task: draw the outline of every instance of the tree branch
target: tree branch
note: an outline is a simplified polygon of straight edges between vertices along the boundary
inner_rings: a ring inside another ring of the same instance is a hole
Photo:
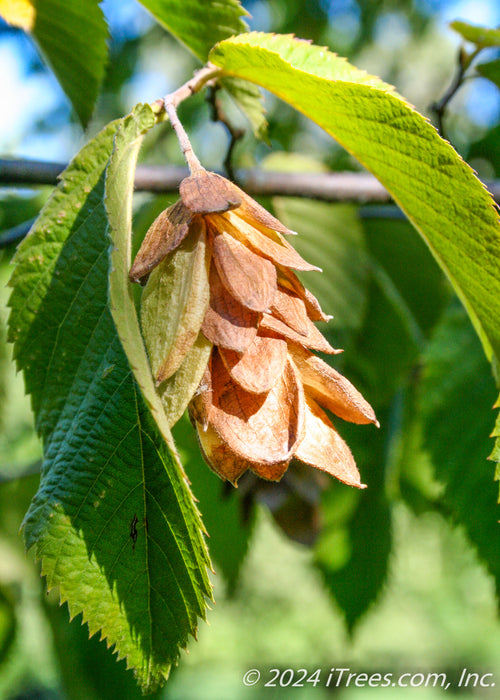
[[[365,204],[392,202],[390,195],[376,178],[368,173],[362,172],[312,173],[286,173],[256,170],[239,170],[237,173],[238,181],[246,192],[254,196],[289,196],[302,197],[334,202],[349,202]],[[56,185],[58,176],[65,168],[66,164],[28,160],[0,160],[0,184],[15,186]],[[139,165],[136,171],[135,186],[137,191],[145,191],[157,193],[172,193],[178,191],[180,181],[189,175],[189,169],[182,167],[169,167],[153,165]],[[500,204],[500,181],[487,181],[486,185],[496,201]]]

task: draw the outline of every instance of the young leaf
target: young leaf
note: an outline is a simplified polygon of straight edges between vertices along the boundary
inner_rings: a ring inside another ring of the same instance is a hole
[[[498,264],[500,257],[500,230],[493,201],[471,169],[425,119],[383,82],[355,68],[326,49],[286,36],[250,33],[221,42],[211,51],[210,60],[231,76],[247,79],[269,90],[318,123],[382,182],[420,233],[447,274],[468,311],[489,357],[493,350],[500,358],[500,279]]]
[[[462,36],[465,40],[475,44],[480,48],[500,46],[500,30],[476,25],[458,20],[450,23],[450,27]]]
[[[29,31],[40,49],[42,55],[53,70],[63,89],[69,98],[84,128],[90,119],[104,73],[107,56],[107,42],[108,30],[102,11],[97,0],[79,0],[79,2],[67,2],[63,0],[23,0],[17,3],[3,3],[0,7],[0,14],[8,22]]]
[[[175,36],[203,62],[206,62],[210,50],[217,42],[246,30],[247,26],[242,17],[248,14],[241,5],[239,0],[219,0],[215,2],[203,0],[139,0],[165,28]]]
[[[437,328],[424,357],[424,371],[420,400],[423,419],[424,445],[431,452],[437,478],[445,484],[444,503],[449,509],[454,520],[462,525],[495,579],[498,596],[500,592],[500,534],[498,523],[497,488],[493,481],[494,466],[487,459],[490,446],[484,442],[484,435],[490,433],[493,427],[494,417],[491,408],[495,399],[495,391],[491,381],[491,372],[463,309],[456,304],[447,313]]]
[[[61,600],[67,600],[71,616],[82,613],[92,635],[98,631],[133,668],[145,688],[161,682],[196,628],[197,617],[205,614],[205,596],[211,595],[205,567],[208,563],[199,518],[178,463],[159,431],[135,381],[109,310],[108,281],[110,266],[107,212],[105,206],[105,171],[121,121],[108,125],[71,163],[32,231],[20,247],[12,280],[10,334],[19,368],[23,369],[35,413],[37,428],[43,437],[45,456],[40,487],[25,517],[24,531],[27,547],[34,546],[50,588],[59,585]]]
[[[500,88],[500,58],[492,61],[476,65],[476,70],[482,77],[486,78],[492,82],[498,87]]]

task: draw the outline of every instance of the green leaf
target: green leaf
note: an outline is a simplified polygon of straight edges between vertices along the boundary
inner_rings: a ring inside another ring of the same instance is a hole
[[[0,585],[0,667],[12,647],[16,634],[17,622],[15,612],[15,602],[14,597],[8,589]]]
[[[366,305],[368,270],[363,232],[354,207],[347,205],[337,205],[296,198],[274,198],[273,203],[278,217],[289,228],[299,234],[293,241],[294,246],[307,261],[322,268],[322,273],[302,273],[300,277],[305,286],[313,292],[320,302],[325,313],[334,317],[323,330],[340,328],[353,330],[361,326]]]
[[[390,510],[385,494],[384,459],[389,433],[387,416],[378,415],[383,428],[372,432],[368,446],[366,440],[353,426],[347,426],[342,432],[353,451],[363,479],[369,487],[362,492],[332,484],[323,499],[322,509],[325,526],[315,547],[314,561],[320,570],[329,590],[344,614],[348,630],[352,632],[356,625],[380,594],[387,577],[392,540]]]
[[[206,62],[210,50],[217,42],[246,30],[247,24],[240,18],[248,14],[237,0],[220,0],[216,2],[203,0],[139,0],[165,28],[175,36],[203,62]]]
[[[462,36],[465,40],[475,44],[480,48],[500,46],[500,29],[493,29],[485,27],[458,20],[450,23],[450,27]]]
[[[236,102],[249,121],[255,137],[261,140],[268,141],[268,124],[265,113],[261,92],[257,86],[247,81],[233,78],[221,79],[221,85],[226,89]]]
[[[383,270],[383,274],[390,280],[393,290],[392,298],[406,317],[406,324],[417,345],[429,334],[451,297],[452,291],[440,269],[436,264],[423,240],[414,234],[414,230],[407,220],[371,216],[362,220],[367,246],[367,253],[372,270]],[[376,272],[377,279],[382,280],[382,276]],[[377,212],[375,207],[371,213]]]
[[[103,77],[107,58],[107,44],[108,30],[104,16],[97,0],[80,0],[76,2],[67,2],[63,0],[26,0],[16,5],[14,11],[8,7],[0,13],[11,23],[22,27],[31,33],[45,59],[54,72],[63,89],[69,98],[84,128],[90,119]]]
[[[483,437],[492,431],[494,418],[491,408],[495,399],[495,390],[491,380],[491,370],[482,353],[480,345],[462,308],[456,303],[446,315],[438,328],[424,356],[424,372],[421,390],[421,408],[423,419],[424,445],[431,453],[437,478],[446,485],[442,501],[456,522],[462,525],[495,579],[497,592],[500,596],[500,532],[498,524],[497,488],[493,481],[494,466],[487,459],[490,447]]]
[[[490,454],[489,459],[496,462],[500,462],[500,439],[495,440],[495,446],[492,453]],[[500,438],[500,414],[498,414],[494,429],[492,433],[491,437]],[[495,408],[500,407],[500,397],[495,404]],[[496,475],[495,479],[500,480],[500,476]]]
[[[253,508],[247,513],[240,492],[221,480],[204,462],[197,441],[194,437],[194,431],[186,414],[173,428],[176,444],[179,450],[195,495],[199,502],[209,537],[210,554],[214,562],[216,573],[221,572],[227,585],[228,594],[233,595],[236,589],[241,569],[247,555],[255,521]]]
[[[210,54],[210,60],[232,76],[250,80],[275,94],[318,123],[382,182],[420,233],[447,274],[468,311],[490,358],[493,350],[500,358],[500,230],[493,201],[471,169],[439,135],[431,124],[381,81],[360,71],[327,50],[287,36],[251,33],[221,42]]]
[[[371,402],[377,415],[393,403],[395,392],[402,388],[411,376],[430,331],[439,318],[452,291],[421,238],[416,236],[409,222],[383,219],[369,218],[363,220],[365,244],[363,250],[369,273],[365,292],[366,300],[363,319],[343,354],[338,357],[341,371],[346,374]]]
[[[122,121],[109,124],[71,163],[36,224],[19,249],[12,279],[10,339],[14,341],[17,366],[23,370],[35,413],[37,428],[44,440],[44,462],[40,487],[24,520],[26,546],[34,546],[49,587],[59,586],[62,601],[67,600],[71,617],[81,612],[91,634],[99,632],[134,669],[145,688],[162,681],[197,626],[197,617],[205,615],[205,597],[211,595],[206,570],[208,561],[197,513],[180,467],[160,432],[135,381],[109,310],[108,283],[110,265],[107,211],[104,204],[106,171],[116,133],[122,131]]]
[[[492,61],[476,65],[476,70],[481,76],[486,78],[495,84],[496,86],[500,88],[500,58]]]
[[[137,159],[144,134],[156,123],[155,114],[149,105],[138,105],[132,114],[125,119],[119,128],[115,137],[113,151],[106,173],[106,207],[109,224],[109,231],[113,244],[111,252],[110,290],[110,306],[119,337],[143,396],[166,442],[172,446],[172,438],[167,421],[152,379],[151,369],[142,337],[135,307],[133,285],[129,282],[128,274],[131,264],[132,222],[132,211],[134,178]]]
[[[64,697],[74,700],[130,700],[142,700],[144,696],[137,684],[132,673],[126,670],[125,661],[118,662],[104,641],[95,636],[89,640],[87,630],[82,626],[80,616],[69,622],[66,606],[60,606],[53,595],[41,597],[44,612],[50,625]],[[161,696],[162,691],[158,690],[152,696],[148,695],[148,700],[154,700]]]

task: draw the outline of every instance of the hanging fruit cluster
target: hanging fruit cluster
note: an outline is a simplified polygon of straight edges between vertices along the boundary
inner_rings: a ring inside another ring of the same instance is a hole
[[[378,423],[370,405],[347,379],[312,352],[337,353],[313,323],[328,320],[315,297],[303,286],[293,270],[306,271],[319,269],[305,261],[282,236],[293,233],[238,187],[221,176],[199,169],[181,183],[179,200],[160,215],[149,230],[130,270],[130,280],[146,283],[141,306],[141,322],[155,380],[172,424],[188,407],[206,461],[215,472],[235,485],[247,469],[268,480],[280,480],[293,458],[332,475],[344,483],[358,487],[363,486],[351,452],[323,409],[353,423]]]

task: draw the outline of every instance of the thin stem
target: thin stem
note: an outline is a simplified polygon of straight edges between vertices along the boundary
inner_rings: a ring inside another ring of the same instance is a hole
[[[449,88],[440,100],[434,103],[431,107],[436,114],[438,131],[443,138],[446,138],[444,126],[444,118],[448,104],[455,95],[465,81],[465,74],[472,62],[476,57],[481,49],[479,48],[469,54],[461,47],[458,54],[457,69],[455,75]]]
[[[216,67],[211,64],[208,64],[196,73],[194,77],[172,93],[166,96],[163,100],[163,107],[169,119],[178,139],[180,146],[191,173],[204,169],[194,152],[188,136],[184,128],[177,115],[176,107],[183,101],[200,90],[204,85],[213,80],[222,72]]]
[[[182,151],[191,173],[202,170],[204,169],[194,152],[188,136],[178,117],[174,105],[165,98],[164,106],[177,137]]]
[[[233,126],[223,111],[220,101],[217,97],[218,86],[216,85],[211,87],[207,95],[207,101],[210,107],[212,121],[219,122],[225,126],[230,136],[230,140],[223,164],[230,181],[237,182],[232,160],[234,149],[237,143],[244,135],[244,130],[236,128]]]

